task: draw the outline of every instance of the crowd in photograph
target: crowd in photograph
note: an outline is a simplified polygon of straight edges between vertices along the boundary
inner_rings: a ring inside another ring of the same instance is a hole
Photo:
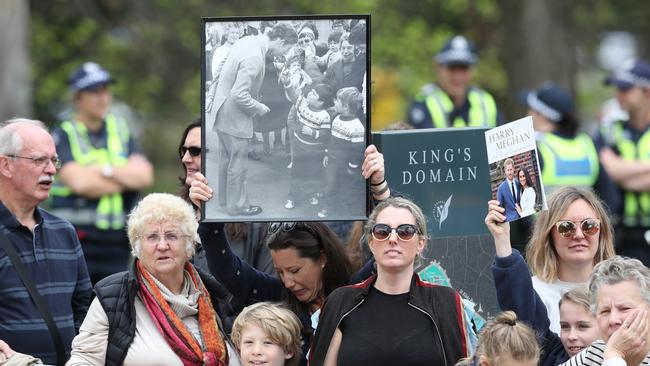
[[[350,191],[347,187],[361,187],[363,183],[359,174],[366,133],[366,73],[369,61],[366,54],[367,32],[365,19],[316,19],[318,20],[237,22],[210,20],[206,21],[205,68],[205,119],[210,131],[216,131],[215,145],[219,151],[218,189],[228,214],[232,216],[253,216],[263,212],[262,204],[238,204],[249,196],[240,189],[248,174],[248,159],[258,160],[277,169],[289,168],[289,191],[283,202],[284,209],[291,210],[297,207],[314,206],[318,208],[318,217],[327,218],[333,209],[341,211],[350,203],[346,196],[337,193]],[[284,152],[281,156],[271,157],[271,146]],[[250,145],[261,142],[264,152],[258,152]]]

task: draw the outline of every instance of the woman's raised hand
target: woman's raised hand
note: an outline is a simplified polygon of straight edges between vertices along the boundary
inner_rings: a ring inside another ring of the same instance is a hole
[[[191,184],[189,191],[189,197],[193,204],[200,208],[202,203],[207,201],[212,198],[213,192],[212,188],[208,184],[207,179],[199,172],[195,173],[193,182]]]
[[[496,255],[499,257],[508,257],[512,252],[510,240],[510,226],[506,219],[505,212],[505,208],[501,207],[499,201],[493,200],[488,201],[488,213],[485,219],[485,224],[493,237],[495,242]]]
[[[364,160],[361,168],[361,172],[364,178],[368,180],[370,184],[370,189],[374,199],[379,200],[387,199],[390,195],[390,190],[385,178],[385,171],[383,154],[378,151],[375,145],[370,144],[364,151]]]
[[[362,174],[365,179],[369,179],[371,184],[377,184],[382,182],[385,178],[385,174],[384,161],[383,154],[378,151],[375,145],[371,144],[365,149],[364,154],[364,160],[362,166]]]

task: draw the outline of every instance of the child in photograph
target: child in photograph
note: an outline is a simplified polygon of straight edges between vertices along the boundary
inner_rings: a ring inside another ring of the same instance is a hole
[[[298,123],[296,118],[295,99],[290,96],[290,93],[295,93],[302,94],[305,87],[312,83],[312,79],[303,69],[305,58],[304,49],[299,52],[294,53],[287,59],[279,76],[279,80],[285,89],[286,98],[293,103],[289,111],[287,118],[285,141],[286,146],[288,147],[289,161],[287,168],[291,169],[293,165],[293,149],[294,141],[293,133],[298,127]]]
[[[300,335],[301,323],[294,313],[278,304],[267,302],[259,302],[247,307],[238,315],[233,324],[232,337],[233,342],[240,353],[242,365],[261,364],[272,366],[298,366],[301,355],[301,339]]]
[[[331,33],[328,37],[328,51],[322,56],[316,58],[316,64],[323,70],[325,70],[332,65],[342,57],[341,53],[339,49],[339,44],[343,33],[336,31]]]
[[[291,180],[289,194],[284,207],[292,210],[296,205],[303,201],[315,206],[319,204],[319,189],[323,184],[325,177],[324,168],[321,164],[325,149],[330,136],[331,120],[330,116],[326,109],[332,104],[334,96],[331,86],[324,84],[316,84],[300,93],[298,89],[289,86],[285,88],[287,94],[294,103],[295,109],[296,126],[293,132],[292,149],[293,161],[291,169]]]
[[[328,217],[331,210],[342,210],[346,212],[351,207],[354,200],[364,183],[360,170],[364,149],[365,127],[358,117],[363,100],[363,95],[354,87],[346,87],[338,90],[334,104],[338,114],[332,122],[331,135],[323,165],[327,165],[327,187],[324,199],[327,203],[317,214],[322,218]]]

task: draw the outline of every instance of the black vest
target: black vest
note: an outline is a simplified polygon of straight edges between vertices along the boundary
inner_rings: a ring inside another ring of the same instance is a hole
[[[105,366],[121,366],[124,360],[135,335],[136,326],[135,307],[135,299],[139,289],[136,266],[134,264],[130,270],[114,274],[103,279],[96,284],[94,291],[107,316],[109,327]],[[221,296],[225,290],[221,284],[212,276],[195,267],[209,294],[218,315],[222,314],[229,300]],[[225,342],[228,342],[227,335],[223,330],[221,318],[217,317],[218,325]]]

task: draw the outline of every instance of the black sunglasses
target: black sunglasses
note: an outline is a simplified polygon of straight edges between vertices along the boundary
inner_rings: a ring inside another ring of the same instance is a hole
[[[184,156],[186,152],[189,152],[190,156],[195,157],[199,156],[200,155],[202,150],[201,147],[189,146],[181,146],[179,150],[179,154],[181,158],[182,157]]]
[[[268,225],[267,230],[268,235],[274,235],[281,231],[284,232],[290,232],[298,228],[302,228],[310,234],[315,238],[316,238],[321,248],[323,247],[320,235],[317,232],[312,226],[307,223],[303,222],[273,222]]]
[[[600,228],[600,220],[593,218],[589,218],[579,222],[575,222],[568,220],[564,220],[558,221],[555,225],[557,229],[559,234],[564,237],[572,237],[576,234],[578,223],[583,234],[588,236],[592,236],[598,233]]]
[[[375,224],[372,229],[372,235],[375,240],[380,241],[384,241],[388,239],[393,231],[395,231],[400,240],[407,241],[413,238],[415,234],[419,234],[420,232],[417,226],[412,224],[401,224],[394,228],[389,226],[386,224]]]

